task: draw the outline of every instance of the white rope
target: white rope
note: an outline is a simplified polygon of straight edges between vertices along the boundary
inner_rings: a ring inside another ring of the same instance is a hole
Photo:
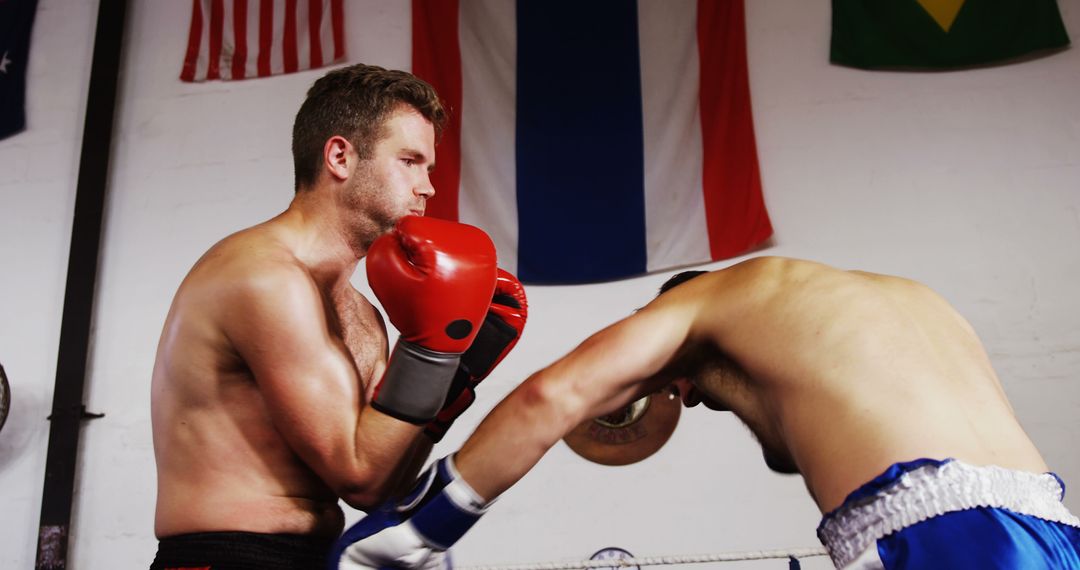
[[[802,558],[827,555],[827,551],[822,547],[811,547],[785,550],[743,551],[712,554],[668,556],[559,562],[497,566],[482,566],[458,567],[457,570],[569,570],[617,567],[624,568],[639,566],[665,565],[774,559]]]

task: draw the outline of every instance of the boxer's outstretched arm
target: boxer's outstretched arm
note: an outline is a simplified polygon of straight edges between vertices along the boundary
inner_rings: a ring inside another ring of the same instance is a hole
[[[479,426],[455,457],[457,468],[463,479],[482,497],[488,500],[495,498],[523,477],[550,448],[582,421],[615,411],[642,396],[662,388],[673,379],[662,371],[685,343],[694,319],[693,303],[665,303],[658,299],[644,309],[594,334],[563,358],[531,376],[495,407]]]
[[[689,335],[694,313],[686,305],[654,302],[649,307],[593,335],[565,357],[530,377],[509,395],[486,418],[458,453],[439,460],[418,480],[413,492],[399,504],[385,505],[346,531],[331,550],[330,567],[339,570],[362,570],[391,567],[415,569],[444,568],[446,550],[459,540],[484,513],[491,501],[525,475],[555,443],[584,419],[612,412],[646,393],[655,391],[671,381],[663,367],[674,358]]]
[[[708,282],[663,295],[635,314],[596,333],[564,357],[528,378],[489,414],[458,453],[440,459],[418,481],[406,500],[384,506],[346,531],[335,544],[331,556],[331,568],[352,570],[392,567],[416,569],[442,567],[446,559],[444,552],[459,540],[485,512],[491,501],[523,477],[556,442],[584,420],[614,411],[644,395],[664,387],[676,378],[680,366],[671,365],[689,350],[720,327],[714,321],[727,321],[731,315],[705,308],[731,305],[720,291],[710,291]]]

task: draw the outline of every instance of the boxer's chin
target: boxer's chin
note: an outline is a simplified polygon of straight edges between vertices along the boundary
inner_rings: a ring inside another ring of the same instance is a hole
[[[730,408],[706,396],[702,395],[700,401],[704,406],[711,410],[718,411],[730,411]]]
[[[788,457],[782,457],[778,454],[772,453],[763,449],[763,457],[767,466],[771,471],[782,474],[799,474],[799,471],[793,460]]]

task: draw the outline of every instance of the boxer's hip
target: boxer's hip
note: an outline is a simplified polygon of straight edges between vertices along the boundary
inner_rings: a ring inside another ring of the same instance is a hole
[[[839,568],[1080,568],[1080,521],[1063,506],[1064,485],[1056,475],[1015,471],[993,466],[979,467],[952,460],[923,459],[896,464],[849,495],[842,506],[824,516],[817,534]]]
[[[224,532],[206,532],[176,535],[160,539],[156,556],[150,570],[183,569],[223,569],[234,570],[323,568],[332,538],[286,534],[266,534],[236,531]]]

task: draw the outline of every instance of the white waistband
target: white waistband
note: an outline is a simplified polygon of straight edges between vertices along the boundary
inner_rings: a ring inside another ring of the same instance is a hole
[[[994,466],[979,467],[952,460],[942,464],[926,464],[903,474],[890,486],[860,500],[844,505],[825,519],[818,530],[818,535],[837,567],[844,567],[880,538],[917,523],[945,513],[980,507],[1000,508],[1049,521],[1080,527],[1080,519],[1070,513],[1061,502],[1064,490],[1055,475],[1016,471]]]

